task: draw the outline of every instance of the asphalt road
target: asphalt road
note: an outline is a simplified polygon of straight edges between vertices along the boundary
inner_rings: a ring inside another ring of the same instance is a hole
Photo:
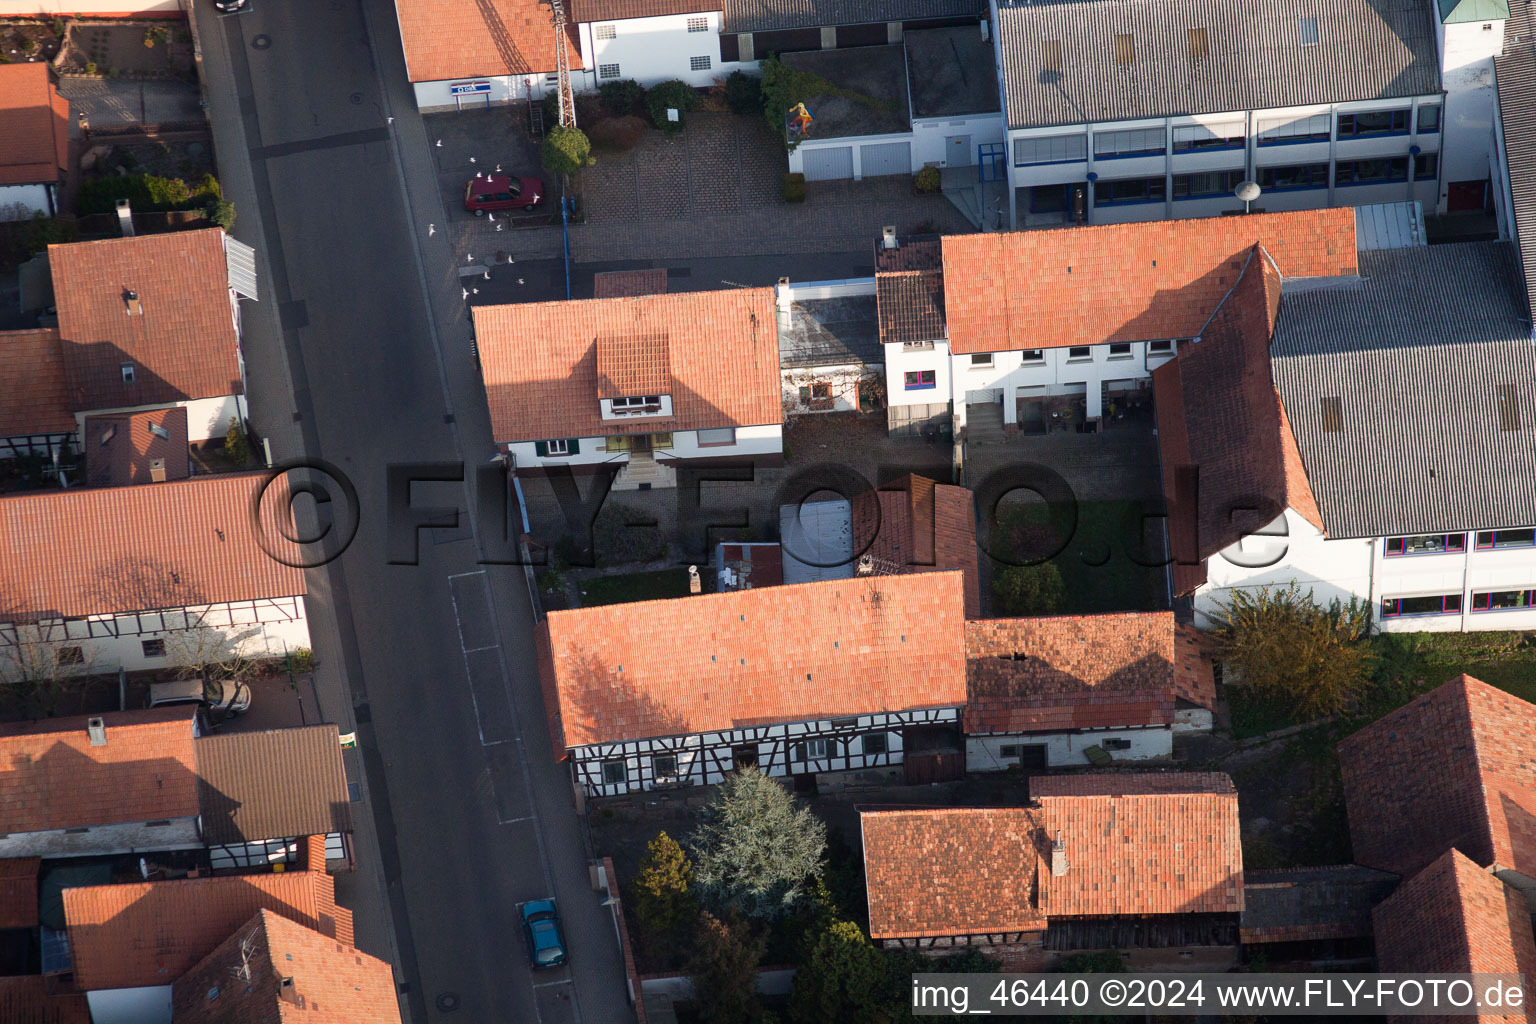
[[[621,1021],[632,1019],[610,913],[590,887],[585,831],[574,810],[566,770],[552,758],[531,649],[532,615],[521,569],[477,564],[480,531],[474,501],[456,484],[416,485],[414,503],[462,509],[459,529],[420,533],[418,566],[389,565],[385,466],[402,462],[486,462],[492,454],[487,408],[476,370],[452,252],[426,225],[446,222],[424,137],[406,81],[390,0],[257,0],[245,14],[219,18],[206,2],[195,5],[221,177],[239,215],[234,234],[258,249],[261,300],[242,304],[252,420],[278,460],[318,456],[339,468],[356,485],[360,518],[355,540],[339,559],[309,573],[309,606],[324,714],[359,733],[372,828],[360,829],[360,870],[343,888],[358,914],[358,944],[396,964],[408,1017],[416,1022]],[[528,967],[515,912],[520,902],[552,895],[560,902],[572,955],[570,967],[535,976]],[[344,519],[346,503],[335,488],[328,516]]]

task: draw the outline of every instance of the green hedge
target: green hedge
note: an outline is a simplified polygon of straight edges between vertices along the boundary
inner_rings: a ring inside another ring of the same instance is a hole
[[[77,213],[82,216],[114,213],[118,199],[127,199],[136,212],[183,210],[206,208],[223,198],[218,181],[210,174],[190,183],[178,178],[167,178],[144,174],[86,179],[80,186],[76,200]]]

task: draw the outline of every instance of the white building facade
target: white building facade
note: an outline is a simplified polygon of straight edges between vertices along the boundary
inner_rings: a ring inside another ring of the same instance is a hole
[[[722,62],[720,39],[722,15],[717,9],[649,17],[581,23],[578,27],[584,70],[579,76],[583,89],[595,90],[608,81],[631,79],[647,87],[669,80],[679,80],[696,88],[707,88],[744,64],[740,61]],[[745,62],[746,69],[755,69],[757,62]]]
[[[1166,726],[1158,726],[1068,730],[1052,732],[970,735],[966,736],[966,768],[968,772],[1004,771],[1021,765],[1041,767],[1085,767],[1092,764],[1087,752],[1091,748],[1097,748],[1109,754],[1115,760],[1146,760],[1172,757],[1174,728]]]

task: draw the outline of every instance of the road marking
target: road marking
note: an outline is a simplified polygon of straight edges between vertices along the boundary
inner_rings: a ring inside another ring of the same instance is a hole
[[[549,987],[559,985],[572,984],[573,979],[565,979],[561,980],[541,983],[536,983],[531,987],[538,988]]]
[[[523,816],[509,819],[498,819],[498,823],[503,825],[526,821],[533,820],[534,816],[532,815]]]
[[[452,580],[472,576],[485,576],[485,570],[478,570],[476,571],[449,575],[448,579]]]
[[[467,654],[477,653],[489,650],[496,650],[500,646],[499,644],[466,649],[462,649],[462,653]]]

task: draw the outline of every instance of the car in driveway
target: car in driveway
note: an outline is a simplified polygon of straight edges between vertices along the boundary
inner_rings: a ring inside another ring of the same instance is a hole
[[[522,926],[527,944],[531,964],[536,968],[551,968],[566,962],[567,953],[556,905],[553,900],[538,900],[520,906]]]
[[[157,707],[190,704],[198,705],[217,718],[240,714],[248,710],[251,704],[250,684],[228,680],[209,680],[201,678],[186,679],[151,683],[146,707]]]
[[[479,217],[489,211],[529,209],[540,203],[544,195],[544,184],[540,179],[529,177],[515,177],[508,175],[494,175],[472,179],[465,186],[464,208]]]

